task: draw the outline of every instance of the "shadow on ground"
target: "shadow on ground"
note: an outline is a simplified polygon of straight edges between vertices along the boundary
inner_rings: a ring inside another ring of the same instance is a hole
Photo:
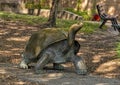
[[[116,49],[115,51],[116,46],[116,42],[120,41],[120,37],[118,36],[112,36],[106,31],[101,31],[99,30],[95,32],[95,33],[87,35],[85,34],[78,34],[77,33],[76,40],[78,40],[81,45],[81,48],[78,54],[84,58],[88,68],[88,73],[91,74],[98,75],[111,78],[115,78],[120,79],[120,58],[119,60],[116,56]],[[25,45],[27,42],[32,33],[40,29],[40,28],[29,26],[26,25],[20,22],[6,21],[0,21],[0,41],[1,39],[0,46],[0,62],[3,63],[17,64],[20,62],[21,56],[20,58],[20,54],[24,49]],[[69,68],[67,72],[66,70],[65,76],[66,75],[68,71],[68,73],[72,72],[70,77],[68,78],[72,78],[72,73],[75,77],[73,65],[68,63],[68,64],[65,65]],[[58,72],[57,75],[64,75],[64,73],[62,74],[57,71]],[[34,72],[32,69],[28,70],[34,73]],[[21,72],[24,70],[18,69],[16,70],[20,70]],[[84,81],[84,78],[82,77],[83,80],[81,81]],[[51,76],[54,74],[52,72]],[[67,84],[62,84],[65,85],[69,85]],[[113,85],[115,84],[111,84],[109,85]],[[77,77],[78,79],[80,78],[78,77]],[[45,84],[40,84],[43,85]],[[82,84],[85,85],[87,84]],[[55,71],[51,71],[53,72]],[[61,76],[60,78],[62,78]],[[72,85],[71,83],[70,85]]]

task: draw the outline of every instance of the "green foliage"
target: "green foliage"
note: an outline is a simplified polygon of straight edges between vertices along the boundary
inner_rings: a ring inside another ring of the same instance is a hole
[[[79,22],[75,20],[67,20],[57,19],[57,22],[56,23],[59,28],[65,28],[66,31],[72,24]]]
[[[77,8],[76,6],[78,12],[79,9],[80,10],[82,2],[82,0],[77,0],[77,6],[76,4]]]
[[[0,18],[7,20],[9,20],[9,14],[11,13],[0,12]]]
[[[29,9],[50,9],[50,7],[48,6],[44,6],[45,0],[41,0],[37,3],[28,1],[29,2],[25,3],[25,7]]]
[[[41,8],[41,6],[38,2],[38,4],[26,3],[25,6],[26,8],[33,9],[37,9]]]
[[[82,30],[81,28],[81,32],[88,33],[86,34],[91,33],[92,33],[96,30],[98,29],[99,25],[98,23],[85,22],[84,21],[84,26]]]
[[[0,12],[0,18],[5,19],[3,20],[8,20],[19,21],[24,23],[28,25],[36,25],[37,24],[38,25],[42,23],[47,22],[48,18],[40,17],[40,16],[26,15],[17,14],[4,12]],[[67,20],[57,19],[56,23],[58,28],[62,28],[60,29],[63,30],[68,31],[70,26],[73,24],[77,23],[79,21],[75,20]],[[97,27],[98,29],[99,24],[95,23],[87,22],[83,22],[84,24],[83,28],[79,31],[81,32],[88,33],[93,33],[96,29]]]
[[[99,27],[99,24],[95,23],[87,22],[82,22],[84,23],[83,28],[79,31],[82,32],[83,32],[87,34],[92,33]],[[60,28],[62,28],[62,30],[68,31],[70,26],[73,24],[77,23],[79,21],[73,20],[57,20],[57,26]],[[63,22],[64,22],[64,23],[63,24]]]
[[[83,17],[85,21],[86,20],[89,20],[90,18],[90,17],[87,11],[75,11],[74,9],[68,8],[66,10],[74,13],[78,15]]]
[[[41,5],[41,8],[44,9],[50,9],[50,6],[48,4],[47,6],[45,5],[46,1],[47,0],[40,0],[41,2],[40,1]]]
[[[50,9],[50,7],[48,6],[42,6],[41,9]]]
[[[37,1],[32,0],[28,0],[25,4],[25,7],[29,9],[40,9],[41,7],[40,0],[36,2]]]
[[[3,20],[8,20],[19,21],[29,25],[32,25],[46,22],[47,20],[47,18],[44,18],[39,16],[25,15],[17,14],[13,13],[1,12],[0,13],[0,18],[5,19]]]

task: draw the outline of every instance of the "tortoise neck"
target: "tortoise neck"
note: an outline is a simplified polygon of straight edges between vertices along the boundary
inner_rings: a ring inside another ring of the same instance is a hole
[[[68,39],[67,37],[68,41],[68,46],[70,46],[70,48],[73,44],[74,46],[75,37],[76,33],[82,28],[83,24],[81,23],[79,24],[73,24],[70,28],[68,32]]]

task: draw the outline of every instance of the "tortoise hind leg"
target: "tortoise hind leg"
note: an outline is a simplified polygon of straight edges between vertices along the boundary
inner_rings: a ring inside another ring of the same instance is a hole
[[[76,70],[77,75],[78,74],[83,75],[87,74],[87,69],[85,64],[82,58],[77,56],[74,56],[73,62]]]
[[[35,73],[37,74],[44,73],[43,69],[45,65],[49,63],[50,59],[49,54],[45,54],[42,56],[41,57],[38,61],[35,67]]]

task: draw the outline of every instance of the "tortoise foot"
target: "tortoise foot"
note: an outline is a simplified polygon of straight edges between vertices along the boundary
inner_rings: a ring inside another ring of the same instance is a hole
[[[22,60],[19,66],[20,68],[24,69],[28,69],[28,65],[23,61]]]

